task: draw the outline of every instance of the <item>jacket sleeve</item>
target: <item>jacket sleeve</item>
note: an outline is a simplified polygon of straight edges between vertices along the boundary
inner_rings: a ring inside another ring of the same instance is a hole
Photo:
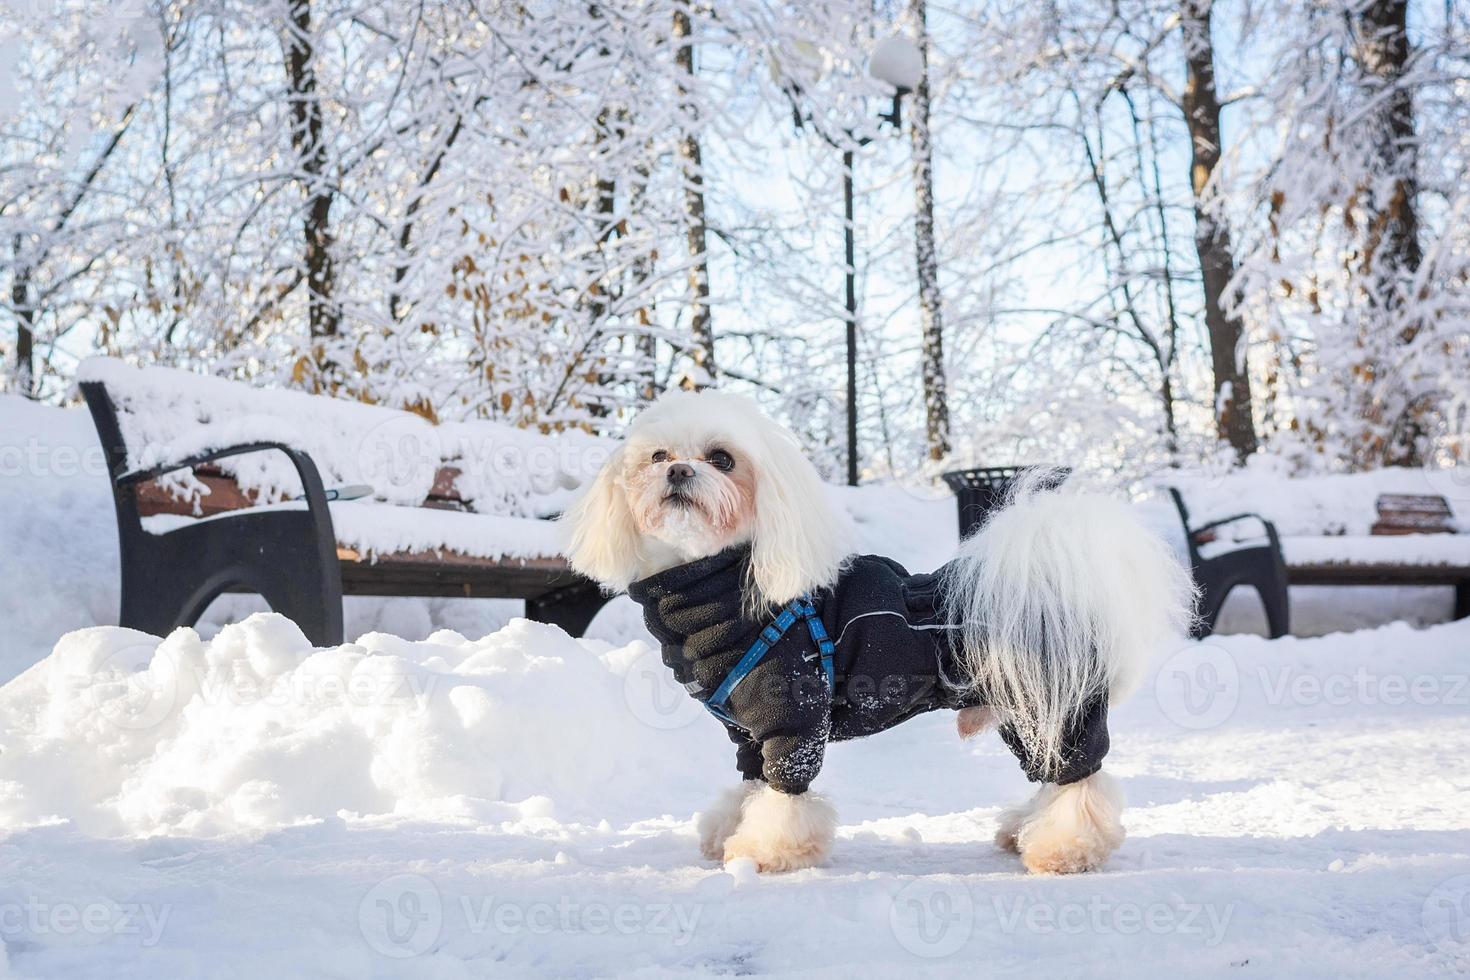
[[[761,743],[762,775],[766,782],[780,792],[794,795],[804,793],[820,771],[824,760],[826,733],[803,732],[798,734],[772,736]]]
[[[1071,718],[1064,733],[1060,767],[1055,771],[1047,772],[1043,760],[1034,757],[1011,725],[1003,726],[998,730],[1003,740],[1020,762],[1029,781],[1064,785],[1080,781],[1099,771],[1110,746],[1107,720],[1108,696],[1104,693],[1096,697]]]
[[[759,753],[759,777],[781,792],[792,794],[804,793],[821,769],[831,726],[831,696],[819,663],[796,655],[769,660],[750,675],[751,684],[738,688],[734,699],[735,717],[748,731],[746,738]],[[755,760],[751,749],[737,748],[737,762],[744,777],[751,779]]]

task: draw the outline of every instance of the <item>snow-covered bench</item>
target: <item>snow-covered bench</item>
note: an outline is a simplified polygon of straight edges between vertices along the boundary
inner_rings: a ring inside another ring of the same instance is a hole
[[[121,625],[159,634],[196,621],[211,601],[224,592],[254,592],[292,619],[319,646],[342,643],[342,595],[402,595],[525,599],[527,616],[581,634],[605,600],[594,584],[572,573],[561,556],[560,527],[549,520],[607,455],[606,443],[580,432],[548,437],[488,421],[435,425],[412,413],[156,368],[134,368],[111,358],[83,361],[78,377],[106,456],[117,511],[122,569]],[[333,501],[340,487],[354,487],[371,499]]]
[[[1202,586],[1201,633],[1209,633],[1228,593],[1238,584],[1258,589],[1273,637],[1288,630],[1287,585],[1350,586],[1452,586],[1455,590],[1453,617],[1470,617],[1470,470],[1463,470],[1385,470],[1360,474],[1293,479],[1249,473],[1216,480],[1182,479],[1167,487],[1179,512],[1196,581]],[[1240,514],[1243,505],[1253,510]]]

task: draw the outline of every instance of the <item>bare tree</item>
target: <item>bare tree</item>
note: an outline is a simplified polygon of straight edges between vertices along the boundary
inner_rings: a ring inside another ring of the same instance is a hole
[[[1365,241],[1357,257],[1358,270],[1367,303],[1391,321],[1399,321],[1399,338],[1405,345],[1414,342],[1421,325],[1405,315],[1405,308],[1413,304],[1413,283],[1423,258],[1418,229],[1415,121],[1412,88],[1402,82],[1412,54],[1407,28],[1408,0],[1374,0],[1362,9],[1357,56],[1364,78],[1365,100],[1374,107],[1376,136],[1370,172],[1378,178],[1358,187],[1368,219]],[[1406,417],[1399,420],[1383,451],[1386,465],[1421,466],[1422,415],[1426,405],[1411,405]]]
[[[910,0],[908,12],[917,33],[917,43],[922,56],[924,69],[912,101],[911,141],[913,178],[916,198],[915,221],[915,251],[922,336],[922,380],[925,409],[927,453],[930,459],[939,460],[950,451],[950,430],[943,351],[943,320],[937,251],[935,241],[933,153],[930,130],[929,48],[926,0]]]
[[[334,337],[339,331],[340,312],[333,299],[334,273],[332,250],[331,211],[335,195],[327,173],[327,155],[322,108],[318,95],[312,22],[311,0],[290,0],[284,47],[291,121],[291,143],[298,155],[300,171],[299,179],[307,198],[303,220],[303,263],[308,291],[308,319],[312,339]],[[329,369],[324,362],[319,368]]]
[[[1214,379],[1214,410],[1218,435],[1229,443],[1240,459],[1257,451],[1257,437],[1254,427],[1245,330],[1240,314],[1228,311],[1234,306],[1227,293],[1235,276],[1235,263],[1229,231],[1213,199],[1218,191],[1216,179],[1222,152],[1221,106],[1215,83],[1215,60],[1211,29],[1212,0],[1181,0],[1180,21],[1186,64],[1186,78],[1182,106],[1189,132],[1191,149],[1190,173],[1196,223],[1195,242],[1202,276],[1205,306],[1205,322],[1209,338]]]
[[[676,65],[685,78],[679,85],[679,99],[684,129],[679,142],[679,152],[683,165],[684,203],[687,242],[690,264],[688,279],[693,301],[690,329],[692,343],[688,354],[705,377],[698,380],[702,383],[715,379],[716,371],[710,297],[704,171],[701,142],[696,128],[697,110],[691,94],[695,72],[694,44],[689,0],[676,0],[673,15]]]

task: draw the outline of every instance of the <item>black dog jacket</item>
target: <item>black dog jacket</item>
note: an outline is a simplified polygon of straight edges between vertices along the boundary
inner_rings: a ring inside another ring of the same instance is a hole
[[[963,691],[966,673],[958,654],[960,627],[942,621],[942,572],[912,575],[891,559],[866,555],[853,558],[833,587],[810,596],[818,616],[835,645],[835,686],[830,689],[813,639],[801,624],[788,629],[733,690],[723,708],[730,737],[737,744],[737,767],[745,779],[762,779],[784,793],[804,792],[821,769],[826,743],[879,733],[928,710],[982,705],[982,700]],[[691,694],[706,703],[773,619],[776,609],[752,618],[741,608],[748,580],[749,547],[742,545],[632,583],[628,594],[642,606],[647,627],[662,646],[662,659]],[[1070,784],[1098,771],[1109,746],[1105,692],[1080,713],[1066,733],[1063,769],[1045,781]],[[1031,758],[1015,732],[1003,725],[1000,733],[1032,781],[1042,781],[1040,761]]]

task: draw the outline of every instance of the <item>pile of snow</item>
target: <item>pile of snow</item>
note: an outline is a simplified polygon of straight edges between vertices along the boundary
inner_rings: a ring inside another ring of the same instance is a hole
[[[277,614],[256,614],[204,642],[192,629],[179,629],[165,640],[121,628],[93,628],[66,635],[49,656],[0,690],[0,826],[12,829],[65,819],[87,834],[135,837],[182,833],[200,836],[267,830],[330,819],[363,820],[386,817],[477,825],[531,819],[591,821],[634,807],[651,783],[683,781],[691,766],[716,767],[723,736],[709,729],[701,741],[671,730],[689,721],[690,700],[663,673],[655,648],[641,640],[619,647],[572,639],[556,628],[519,620],[475,642],[444,629],[417,643],[374,632],[337,648],[314,650],[295,625]]]
[[[610,442],[576,431],[548,436],[489,421],[448,422],[436,425],[411,412],[280,389],[259,389],[244,383],[161,367],[136,368],[114,358],[94,357],[79,365],[78,381],[104,383],[118,413],[131,470],[168,463],[209,450],[258,441],[280,442],[309,453],[327,486],[370,485],[380,501],[415,506],[426,498],[442,465],[460,470],[455,488],[479,512],[515,516],[539,516],[560,511],[580,484],[598,469],[611,451]],[[218,465],[245,487],[271,500],[300,493],[300,483],[290,462],[279,453],[257,453],[220,460]],[[184,470],[171,475],[168,485],[186,496],[207,491]]]

